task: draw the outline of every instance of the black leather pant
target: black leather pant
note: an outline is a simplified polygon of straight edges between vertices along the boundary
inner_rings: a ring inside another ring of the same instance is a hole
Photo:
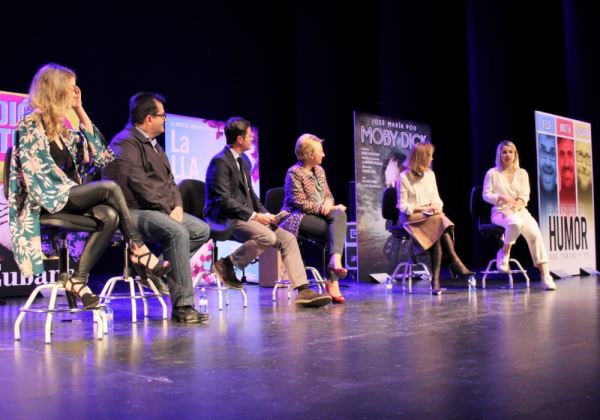
[[[87,281],[90,271],[111,242],[113,234],[118,225],[124,235],[138,246],[144,246],[142,237],[132,222],[128,207],[120,187],[112,181],[98,181],[72,187],[69,192],[69,200],[60,212],[76,214],[89,214],[100,221],[102,228],[98,231],[91,233],[83,251],[77,267],[74,271],[74,277]]]

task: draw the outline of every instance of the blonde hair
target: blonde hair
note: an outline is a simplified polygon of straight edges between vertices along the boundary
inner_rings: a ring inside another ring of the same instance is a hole
[[[435,148],[432,143],[419,143],[412,149],[407,159],[406,164],[407,169],[418,173],[425,172],[429,167],[430,160],[433,155]]]
[[[301,162],[305,162],[307,159],[311,158],[315,150],[317,144],[323,143],[323,140],[312,134],[307,133],[300,136],[296,143],[295,149],[295,153],[297,157]]]
[[[72,79],[76,79],[75,71],[54,63],[48,63],[40,68],[36,73],[31,83],[29,91],[30,101],[31,106],[35,118],[42,123],[48,137],[53,138],[58,134],[66,135],[67,129],[63,121],[65,114],[70,106],[71,96],[71,91],[67,89],[67,83]]]
[[[497,169],[501,170],[510,169],[515,169],[513,170],[519,169],[520,165],[519,156],[516,146],[513,142],[508,140],[504,140],[499,143],[497,147],[496,154],[495,164]],[[507,147],[513,150],[515,157],[511,168],[505,168],[501,158],[502,150],[503,147]]]

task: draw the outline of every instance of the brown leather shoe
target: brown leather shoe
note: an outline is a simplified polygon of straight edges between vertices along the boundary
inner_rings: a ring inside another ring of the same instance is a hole
[[[331,302],[331,296],[324,294],[320,294],[309,288],[307,288],[298,292],[295,303],[300,304],[306,307],[321,307],[327,305]]]
[[[175,322],[184,323],[199,323],[208,321],[210,317],[208,314],[203,314],[199,312],[191,306],[184,306],[180,307],[173,307],[172,312],[171,320]]]
[[[237,279],[230,257],[226,257],[218,260],[214,265],[214,270],[219,279],[229,287],[233,289],[240,290],[244,288],[242,282]]]

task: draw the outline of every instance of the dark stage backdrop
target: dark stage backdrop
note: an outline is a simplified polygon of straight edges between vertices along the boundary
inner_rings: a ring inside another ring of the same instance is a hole
[[[43,63],[53,60],[77,70],[87,111],[109,139],[127,123],[127,99],[138,90],[158,91],[167,96],[167,112],[223,120],[232,115],[243,115],[261,128],[261,190],[282,185],[286,169],[294,162],[293,144],[299,135],[309,131],[325,139],[325,166],[334,195],[339,202],[348,203],[348,182],[353,180],[353,110],[430,124],[437,144],[435,166],[446,213],[457,225],[457,247],[466,260],[480,265],[493,251],[480,246],[467,209],[471,185],[482,182],[485,171],[493,165],[495,146],[500,139],[511,138],[517,143],[525,169],[535,175],[534,109],[596,124],[600,121],[598,68],[600,25],[590,3],[566,0],[485,2],[470,0],[448,2],[374,1],[350,7],[306,0],[301,2],[223,2],[201,3],[198,12],[177,13],[164,2],[139,9],[122,5],[117,10],[108,3],[80,5],[81,16],[40,14],[35,22],[16,18],[3,20],[4,41],[0,69],[0,90],[26,92],[33,73]],[[515,251],[525,253],[524,261],[531,265],[526,247],[520,244]],[[535,215],[538,203],[530,203]],[[532,185],[534,198],[538,186]]]

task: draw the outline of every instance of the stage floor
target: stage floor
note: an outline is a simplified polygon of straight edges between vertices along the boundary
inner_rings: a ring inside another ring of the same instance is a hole
[[[240,293],[231,292],[231,306],[219,312],[216,291],[209,291],[210,321],[205,325],[183,325],[161,320],[159,303],[150,301],[150,318],[131,324],[129,301],[118,301],[113,304],[116,317],[112,333],[99,342],[94,337],[94,326],[89,313],[78,315],[80,322],[55,321],[52,345],[43,344],[44,315],[28,314],[22,326],[22,341],[13,342],[13,324],[24,299],[9,299],[0,309],[0,381],[2,418],[179,418],[499,418],[594,418],[600,413],[600,305],[598,279],[595,275],[557,280],[558,292],[543,292],[537,280],[528,291],[521,282],[515,290],[507,290],[504,281],[491,281],[487,289],[469,293],[463,285],[456,284],[440,297],[429,296],[425,285],[418,281],[414,295],[403,294],[398,285],[390,296],[385,294],[383,285],[350,283],[344,290],[348,303],[319,309],[296,308],[281,289],[277,303],[271,302],[271,290],[248,285],[249,308],[243,309]]]

